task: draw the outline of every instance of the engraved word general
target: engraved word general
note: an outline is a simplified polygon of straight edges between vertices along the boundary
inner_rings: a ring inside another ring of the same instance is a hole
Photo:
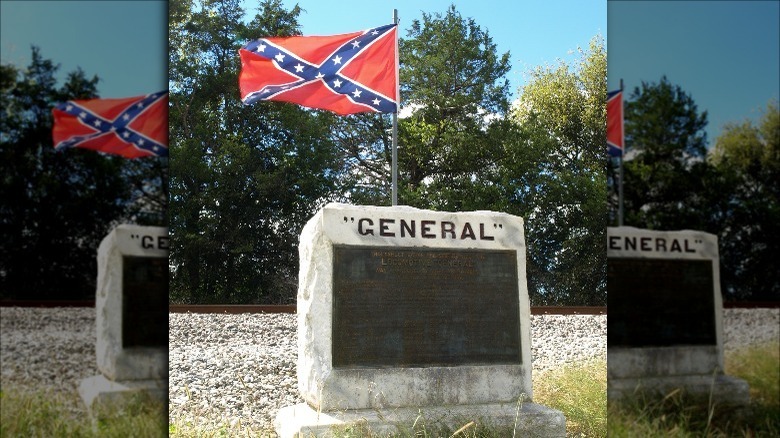
[[[487,234],[485,223],[479,223],[477,228],[479,233],[475,232],[475,226],[468,222],[459,225],[450,221],[393,219],[387,218],[379,218],[376,222],[369,218],[360,218],[357,222],[357,233],[362,236],[375,236],[388,237],[415,238],[418,234],[421,238],[430,239],[443,239],[478,240],[493,241],[495,237]]]

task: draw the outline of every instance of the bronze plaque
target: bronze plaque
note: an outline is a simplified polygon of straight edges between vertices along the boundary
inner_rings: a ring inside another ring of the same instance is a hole
[[[168,259],[163,257],[145,257],[123,256],[123,283],[122,338],[123,348],[140,347],[168,347]]]
[[[517,251],[371,247],[335,245],[334,249],[332,358],[334,367],[348,368],[363,367],[439,366],[489,364],[521,364]]]
[[[608,317],[608,346],[635,347],[692,345],[716,345],[716,338],[713,273],[711,260],[624,258],[609,258],[607,283]]]

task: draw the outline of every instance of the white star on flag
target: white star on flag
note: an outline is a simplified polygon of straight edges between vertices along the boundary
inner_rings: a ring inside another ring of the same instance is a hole
[[[390,113],[397,111],[397,26],[393,24],[366,30],[337,35],[316,36],[269,37],[250,41],[240,51],[242,69],[238,79],[242,102],[247,105],[260,101],[283,101],[295,103],[312,108],[326,109],[342,115],[364,112]]]
[[[53,146],[57,150],[64,150],[74,148],[87,148],[110,154],[120,155],[126,158],[136,158],[152,156],[167,156],[167,124],[163,119],[168,107],[167,91],[141,96],[122,98],[102,99],[98,98],[69,101],[55,106],[52,110],[54,121],[52,133]]]

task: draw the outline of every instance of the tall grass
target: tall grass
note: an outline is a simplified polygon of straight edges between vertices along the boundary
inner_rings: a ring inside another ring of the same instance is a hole
[[[107,409],[98,408],[91,417],[83,402],[76,392],[68,393],[43,389],[33,389],[12,386],[8,387],[4,384],[0,394],[0,437],[86,437],[128,437],[153,438],[166,436],[167,411],[163,403],[143,396],[138,396],[125,406]]]
[[[545,374],[534,380],[534,398],[536,402],[563,412],[567,422],[567,435],[579,437],[606,437],[607,417],[607,367],[606,360],[600,359],[585,363],[568,366]]]
[[[746,380],[750,387],[751,401],[750,406],[742,412],[719,411],[717,406],[699,406],[690,402],[679,392],[671,393],[662,400],[637,400],[609,407],[608,433],[610,437],[697,437],[701,436],[724,437],[780,437],[780,351],[777,342],[762,345],[749,347],[742,350],[725,356],[725,373]]]

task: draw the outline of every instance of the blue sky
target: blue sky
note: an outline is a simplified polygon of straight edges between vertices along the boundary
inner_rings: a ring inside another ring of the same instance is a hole
[[[148,93],[166,87],[167,9],[165,1],[1,1],[0,43],[2,62],[26,67],[30,59],[30,44],[37,44],[41,49],[43,57],[61,65],[60,77],[79,66],[90,76],[96,74],[100,77],[99,92],[104,97],[121,97]],[[513,68],[508,76],[512,93],[524,82],[526,73],[536,66],[557,63],[560,58],[570,63],[576,62],[576,48],[587,46],[592,37],[600,35],[606,39],[606,0],[553,0],[542,2],[464,2],[455,6],[465,18],[472,18],[492,36],[500,54],[509,51]],[[335,8],[333,2],[318,0],[284,0],[284,6],[291,9],[297,2],[304,10],[300,17],[303,34],[322,35],[350,32],[391,22],[393,9],[398,9],[402,38],[414,19],[420,19],[423,13],[445,13],[452,1],[411,1],[341,0]],[[256,13],[257,0],[244,0],[244,6],[252,16]]]
[[[17,1],[1,0],[0,5],[0,56],[2,63],[25,67],[29,64],[31,57],[30,45],[37,45],[41,50],[42,57],[60,65],[59,78],[61,85],[66,73],[81,67],[89,77],[96,75],[102,80],[98,83],[99,94],[103,97],[126,97],[146,94],[167,89],[167,1]]]
[[[387,1],[365,0],[341,0],[337,2],[318,0],[283,0],[284,8],[291,9],[296,3],[304,10],[299,17],[302,34],[307,35],[324,35],[345,33],[391,23],[394,9],[398,9],[400,37],[404,38],[414,19],[422,20],[422,12],[444,14],[453,2],[463,18],[472,18],[483,30],[487,30],[496,45],[498,54],[510,52],[512,69],[508,76],[512,93],[516,97],[517,87],[525,83],[526,73],[537,66],[548,64],[555,65],[560,58],[571,65],[579,59],[575,52],[578,47],[586,48],[593,36],[600,35],[607,41],[607,0],[491,1],[415,0]],[[253,17],[256,13],[257,0],[242,0],[245,10]]]
[[[678,85],[693,98],[700,112],[707,111],[709,123],[707,134],[711,147],[725,122],[758,121],[770,98],[778,99],[780,91],[780,0],[763,1],[608,1],[608,88],[616,90],[622,77],[628,97],[635,87],[641,86],[641,82],[658,83],[664,74],[672,84]]]
[[[525,82],[527,73],[536,66],[556,63],[561,59],[574,64],[576,47],[586,47],[593,35],[601,35],[608,43],[609,89],[618,88],[621,77],[629,91],[644,81],[656,82],[664,75],[692,96],[701,111],[707,110],[709,116],[708,139],[713,142],[724,123],[758,119],[769,100],[780,97],[780,1],[655,1],[553,0],[541,2],[462,2],[455,6],[462,16],[472,18],[492,36],[500,53],[511,51],[512,70],[508,76],[513,94]],[[79,66],[88,74],[100,76],[99,91],[103,97],[122,97],[149,93],[166,88],[167,8],[165,1],[17,1],[1,0],[0,5],[0,57],[3,62],[25,67],[29,62],[31,44],[39,45],[45,58],[61,64],[61,76]],[[283,0],[285,7],[290,8],[297,3],[305,10],[299,17],[304,34],[321,35],[349,32],[391,22],[393,8],[398,10],[402,38],[413,20],[421,18],[422,13],[444,13],[453,1],[449,0],[411,1],[341,0],[335,8],[333,2],[318,0]],[[253,15],[258,1],[244,0],[247,11]]]

